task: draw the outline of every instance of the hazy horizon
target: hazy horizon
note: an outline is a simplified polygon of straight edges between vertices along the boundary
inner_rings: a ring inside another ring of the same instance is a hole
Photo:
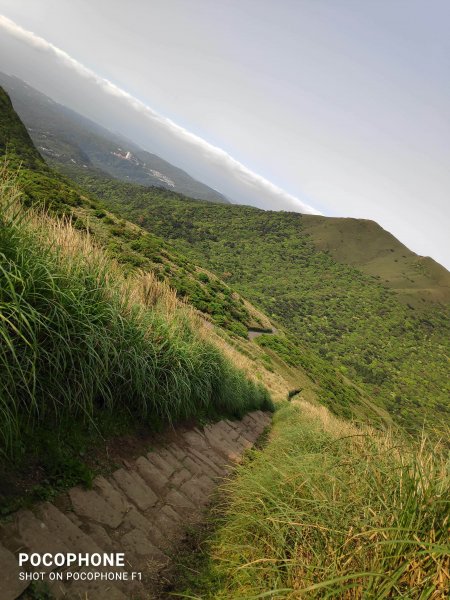
[[[446,30],[450,9],[446,2],[353,2],[309,1],[208,3],[202,0],[139,2],[98,1],[94,6],[84,1],[48,0],[15,2],[0,0],[0,11],[6,18],[0,19],[0,70],[15,75],[50,97],[152,151],[236,201],[274,210],[293,210],[375,220],[415,252],[432,257],[450,268],[450,246],[448,238],[450,174],[448,166],[450,158],[450,44]]]

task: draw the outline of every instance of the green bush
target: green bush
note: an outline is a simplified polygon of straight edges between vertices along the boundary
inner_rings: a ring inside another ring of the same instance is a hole
[[[198,275],[198,280],[204,283],[209,283],[210,280],[207,274],[202,272]]]

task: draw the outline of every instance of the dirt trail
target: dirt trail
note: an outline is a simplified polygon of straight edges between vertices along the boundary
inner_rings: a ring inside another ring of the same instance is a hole
[[[10,522],[0,525],[0,600],[16,600],[31,583],[19,580],[19,570],[45,571],[45,582],[62,572],[63,580],[50,582],[49,587],[54,598],[94,600],[156,599],[161,582],[170,565],[170,555],[182,540],[188,527],[200,521],[214,489],[248,447],[252,446],[270,422],[271,416],[258,410],[247,415],[240,421],[223,420],[200,429],[177,431],[166,446],[161,446],[118,469],[110,477],[97,476],[90,491],[76,486],[53,503],[45,502],[29,510],[17,511]],[[125,553],[125,567],[71,567],[70,571],[106,573],[126,571],[142,573],[142,581],[89,582],[66,580],[68,575],[64,568],[40,567],[19,568],[18,558],[19,552],[30,553]]]

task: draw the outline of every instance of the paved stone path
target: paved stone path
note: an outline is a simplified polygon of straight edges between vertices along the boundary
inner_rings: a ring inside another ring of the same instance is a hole
[[[171,554],[183,538],[187,527],[198,522],[217,484],[229,471],[233,463],[239,460],[245,450],[253,445],[270,421],[271,416],[260,411],[247,414],[241,421],[224,420],[200,429],[177,431],[166,446],[160,447],[117,470],[109,477],[97,476],[90,490],[77,487],[70,490],[53,504],[46,501],[32,510],[19,510],[10,522],[0,525],[0,600],[16,600],[31,583],[19,580],[18,558],[19,552],[32,553],[125,553],[125,567],[71,567],[70,571],[115,572],[142,572],[142,581],[66,581],[67,575],[63,568],[41,567],[28,567],[28,570],[45,572],[45,581],[61,573],[65,580],[49,582],[49,586],[55,598],[94,600],[149,600],[157,597],[152,591],[169,565]]]

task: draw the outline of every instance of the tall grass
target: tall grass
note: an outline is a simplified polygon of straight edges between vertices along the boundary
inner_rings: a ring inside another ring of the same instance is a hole
[[[192,589],[186,592],[186,597],[225,599],[279,598],[330,598],[359,599],[404,598],[420,600],[448,598],[450,557],[449,527],[450,523],[450,492],[449,465],[439,448],[429,448],[425,440],[416,446],[398,442],[390,435],[357,428],[334,417],[325,409],[302,402],[284,408],[276,413],[274,429],[268,446],[239,468],[235,477],[225,488],[226,501],[218,530],[213,538],[207,585],[201,591]]]
[[[249,380],[225,358],[217,348],[198,334],[192,314],[177,302],[174,292],[147,273],[129,277],[83,234],[75,230],[69,221],[54,221],[47,216],[23,208],[13,179],[4,172],[0,185],[0,438],[2,454],[11,456],[18,452],[25,435],[43,425],[59,426],[72,420],[95,421],[106,411],[127,410],[135,419],[170,421],[213,412],[239,414],[254,408],[271,408],[271,401],[265,389]]]

